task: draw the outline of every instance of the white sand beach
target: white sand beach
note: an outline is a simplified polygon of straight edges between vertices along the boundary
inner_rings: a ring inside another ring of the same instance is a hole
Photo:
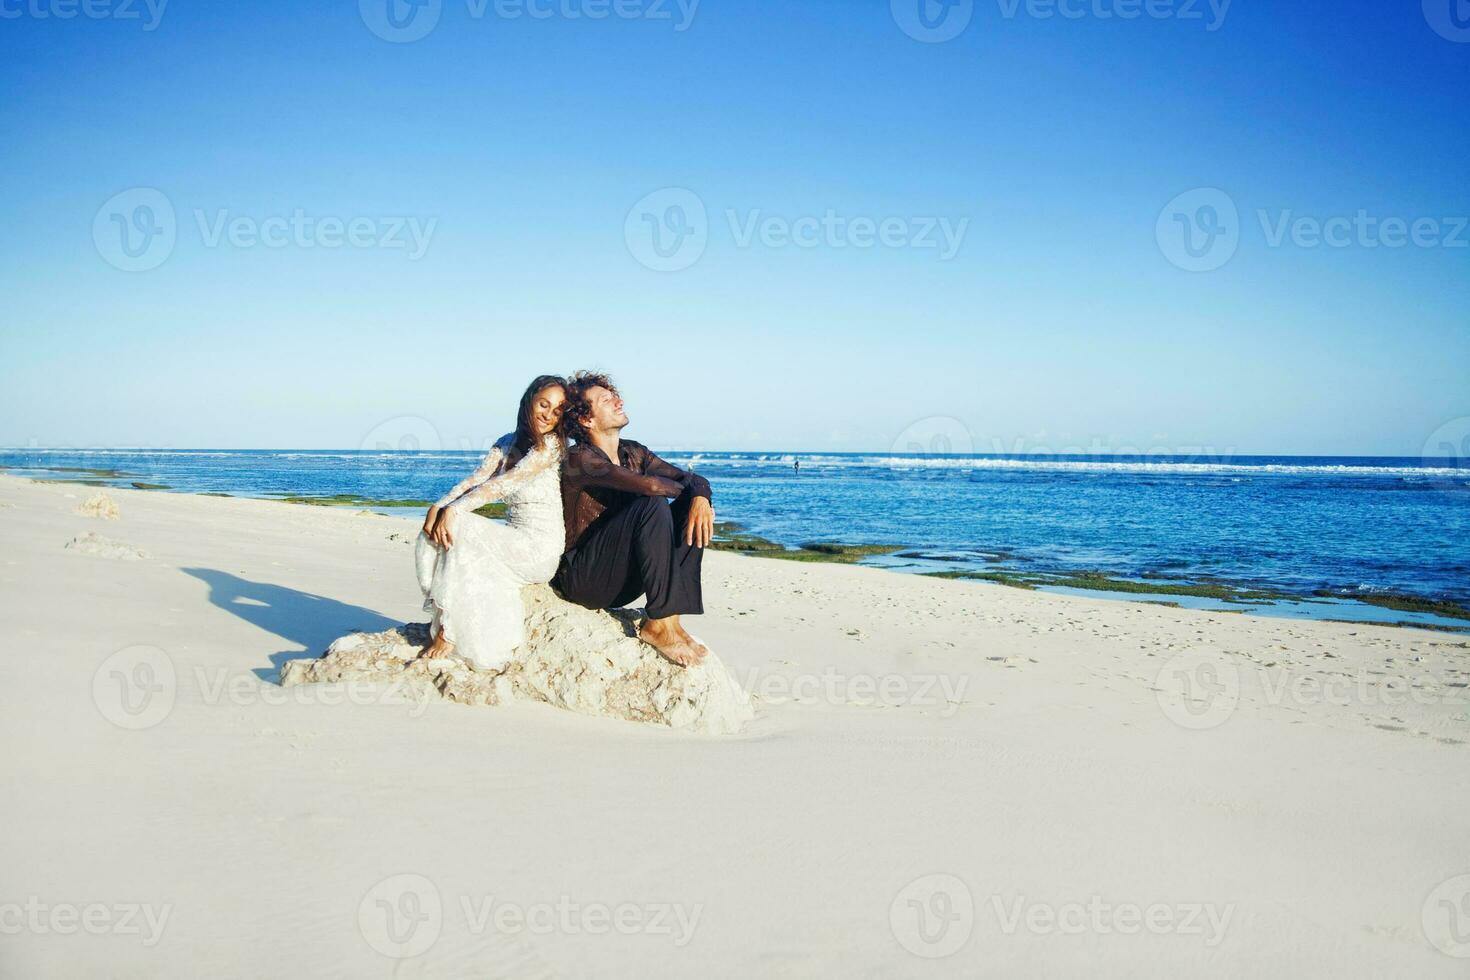
[[[689,623],[756,697],[757,716],[739,735],[702,736],[527,704],[477,707],[274,681],[282,661],[318,655],[338,635],[424,620],[410,559],[417,522],[338,508],[113,489],[115,520],[77,513],[92,488],[0,477],[0,609],[12,640],[1,680],[7,827],[0,844],[0,973],[5,976],[620,977],[1230,977],[1463,977],[1469,968],[1470,858],[1470,644],[1463,635],[1373,626],[1289,621],[1039,593],[869,569],[712,553],[705,560],[706,615]],[[1197,697],[1185,704],[1172,685],[1192,676]],[[117,545],[65,546],[89,531]]]

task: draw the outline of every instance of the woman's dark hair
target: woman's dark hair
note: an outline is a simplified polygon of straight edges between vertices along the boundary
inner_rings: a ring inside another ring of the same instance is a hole
[[[581,442],[588,440],[585,425],[590,419],[591,412],[586,396],[587,391],[595,387],[605,388],[615,395],[619,394],[618,389],[608,375],[599,372],[577,371],[565,385],[567,398],[563,414],[561,427],[564,434]]]
[[[507,464],[504,468],[508,470],[530,451],[541,448],[544,440],[533,424],[534,404],[537,396],[547,388],[558,387],[566,391],[568,382],[563,377],[551,375],[542,375],[534,379],[525,391],[520,400],[512,449],[508,456]]]

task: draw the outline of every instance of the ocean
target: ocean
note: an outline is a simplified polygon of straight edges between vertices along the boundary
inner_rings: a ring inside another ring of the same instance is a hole
[[[1190,606],[1276,615],[1467,627],[1470,623],[1444,607],[1417,607],[1408,597],[1470,605],[1470,461],[1409,458],[1238,456],[1228,458],[767,452],[670,452],[664,458],[699,471],[713,483],[717,518],[789,547],[819,541],[888,545],[900,550],[862,560],[901,572],[982,575],[1055,591],[1118,595]],[[262,497],[355,495],[373,501],[434,499],[469,472],[481,456],[475,452],[0,449],[0,467],[16,476],[85,479],[108,485],[157,484],[171,490]],[[1226,590],[1224,595],[1188,593],[1201,584]],[[406,509],[372,504],[370,508],[401,515]]]

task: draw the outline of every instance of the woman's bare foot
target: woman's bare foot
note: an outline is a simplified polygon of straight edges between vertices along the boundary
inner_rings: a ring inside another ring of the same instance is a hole
[[[446,639],[441,628],[429,646],[425,647],[416,659],[425,660],[447,658],[453,653],[454,644]]]
[[[653,647],[664,658],[677,665],[687,667],[694,666],[703,660],[705,654],[695,645],[687,642],[667,619],[652,619],[644,618],[638,629],[639,639]]]

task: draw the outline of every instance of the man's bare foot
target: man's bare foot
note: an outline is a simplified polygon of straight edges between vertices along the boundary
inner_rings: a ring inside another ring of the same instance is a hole
[[[698,653],[701,659],[709,653],[708,648],[685,630],[677,616],[669,617],[673,622],[672,624],[679,637],[690,647]]]
[[[665,619],[660,620],[644,618],[638,629],[639,639],[653,647],[664,658],[677,665],[687,667],[696,665],[704,659],[704,653],[679,635],[679,631]]]

